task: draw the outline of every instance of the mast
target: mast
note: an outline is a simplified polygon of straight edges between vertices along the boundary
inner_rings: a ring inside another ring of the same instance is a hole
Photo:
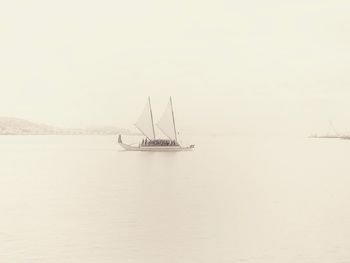
[[[173,109],[172,98],[170,95],[170,102],[172,114],[173,126],[174,128],[175,140],[177,143],[177,135],[175,121],[174,113]]]
[[[153,139],[155,139],[155,132],[153,119],[153,115],[151,105],[150,97],[148,97],[149,106],[151,118],[152,125],[153,135]]]

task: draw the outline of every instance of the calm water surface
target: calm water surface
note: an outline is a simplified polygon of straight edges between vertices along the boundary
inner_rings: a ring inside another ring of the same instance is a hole
[[[197,146],[195,152],[169,153],[142,153],[121,151],[114,136],[1,136],[0,144],[0,262],[71,262],[98,263],[121,262],[131,263],[202,262],[350,262],[350,141],[340,140],[322,140],[298,138],[200,137],[193,139]]]

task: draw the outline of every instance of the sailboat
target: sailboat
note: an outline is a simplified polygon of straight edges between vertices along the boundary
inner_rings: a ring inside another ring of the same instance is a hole
[[[162,117],[160,119],[156,124],[159,129],[168,139],[161,139],[156,137],[155,128],[153,118],[153,114],[152,110],[150,97],[148,97],[148,100],[144,110],[135,125],[138,130],[144,135],[144,139],[137,145],[131,145],[123,143],[122,138],[120,134],[118,136],[118,142],[120,146],[126,150],[131,151],[171,152],[184,151],[190,151],[194,149],[194,145],[184,146],[180,144],[178,138],[178,134],[175,123],[175,119],[173,107],[172,98],[171,97]]]
[[[350,137],[348,135],[339,133],[330,120],[329,123],[329,128],[328,133],[323,135],[313,134],[310,136],[308,137],[311,138],[315,138],[338,139],[350,139]]]

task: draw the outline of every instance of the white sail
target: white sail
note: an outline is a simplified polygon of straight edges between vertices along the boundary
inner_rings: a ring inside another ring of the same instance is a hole
[[[162,133],[168,137],[169,139],[177,141],[177,133],[175,123],[173,108],[172,103],[171,97],[170,100],[165,110],[165,111],[160,119],[157,124],[158,128],[162,131]]]
[[[151,140],[155,139],[155,133],[154,128],[152,111],[151,107],[150,98],[148,98],[148,101],[146,105],[144,110],[141,115],[137,121],[135,125],[147,138]]]

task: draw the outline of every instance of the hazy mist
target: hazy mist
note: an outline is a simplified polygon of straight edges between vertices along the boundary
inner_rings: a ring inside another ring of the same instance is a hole
[[[80,0],[46,1],[1,1],[0,6],[0,116],[19,117],[61,126],[104,124],[132,126],[145,104],[147,96],[152,96],[155,118],[161,114],[169,96],[173,96],[179,129],[185,132],[225,132],[305,135],[327,129],[330,119],[339,130],[350,130],[349,95],[350,76],[348,72],[350,60],[350,1],[342,1],[214,1],[84,1]]]

